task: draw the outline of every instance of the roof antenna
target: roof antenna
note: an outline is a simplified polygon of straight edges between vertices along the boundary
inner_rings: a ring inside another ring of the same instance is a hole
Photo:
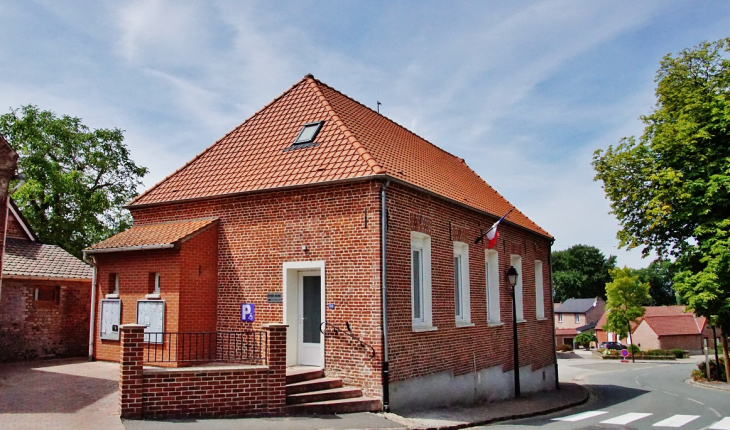
[[[383,104],[379,101],[377,101],[377,111],[379,114],[379,109],[381,104]]]

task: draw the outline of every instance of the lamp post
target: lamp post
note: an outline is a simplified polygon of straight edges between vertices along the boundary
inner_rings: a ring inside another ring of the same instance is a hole
[[[515,288],[519,275],[516,269],[511,265],[507,273],[508,281],[512,288],[511,292],[513,317],[513,348],[514,370],[515,399],[520,397],[520,383],[519,366],[518,343],[517,317],[516,312],[516,305]]]

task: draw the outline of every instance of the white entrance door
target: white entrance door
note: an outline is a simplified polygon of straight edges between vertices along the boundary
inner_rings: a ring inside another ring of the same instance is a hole
[[[324,367],[324,340],[320,328],[322,321],[323,308],[322,303],[322,286],[321,277],[319,272],[300,272],[298,285],[299,307],[299,326],[298,330],[299,364]]]

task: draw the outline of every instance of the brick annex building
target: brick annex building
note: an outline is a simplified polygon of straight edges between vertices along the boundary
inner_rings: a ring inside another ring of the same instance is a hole
[[[520,274],[516,288],[522,392],[554,389],[556,384],[549,257],[553,237],[516,209],[500,224],[498,244],[491,250],[474,240],[513,207],[460,159],[308,75],[169,177],[134,199],[128,206],[134,219],[134,227],[87,250],[97,266],[95,358],[119,361],[119,337],[110,321],[148,324],[153,331],[178,332],[233,331],[259,329],[264,323],[287,323],[286,356],[287,366],[316,366],[390,405],[392,409],[509,398],[513,395],[512,304],[505,272],[513,265]],[[254,304],[254,321],[242,321],[242,304]],[[102,312],[103,298],[120,301]],[[148,304],[156,300],[162,316],[151,311]],[[344,334],[351,331],[364,345]]]
[[[0,292],[0,362],[62,357],[85,356],[88,350],[89,320],[91,300],[92,268],[58,246],[42,244],[9,195],[8,185],[17,168],[17,154],[0,135],[0,228],[2,262],[0,266],[1,279]]]

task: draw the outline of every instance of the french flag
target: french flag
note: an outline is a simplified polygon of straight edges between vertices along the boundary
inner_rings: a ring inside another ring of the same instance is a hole
[[[514,207],[503,216],[497,221],[493,225],[486,233],[486,238],[488,239],[487,246],[488,249],[492,249],[496,244],[499,237],[499,233],[497,229],[498,226],[501,221],[506,218],[506,216],[514,210]]]

